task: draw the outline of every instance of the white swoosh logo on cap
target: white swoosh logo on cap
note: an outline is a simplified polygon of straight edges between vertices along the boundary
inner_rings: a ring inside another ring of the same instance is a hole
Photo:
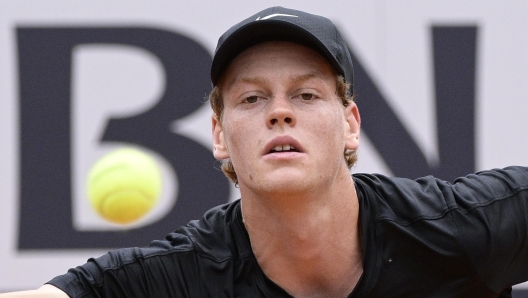
[[[273,14],[260,18],[262,17],[258,17],[256,20],[258,21],[259,20],[265,20],[275,17],[279,16],[292,17],[297,17],[299,16],[285,14],[281,14],[277,13],[279,14]]]

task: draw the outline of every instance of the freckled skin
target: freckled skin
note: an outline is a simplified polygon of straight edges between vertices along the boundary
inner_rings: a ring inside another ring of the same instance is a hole
[[[307,191],[322,184],[330,185],[340,169],[346,166],[342,155],[346,145],[346,129],[348,125],[344,115],[345,108],[335,93],[336,85],[335,79],[336,73],[327,61],[315,51],[301,45],[283,42],[269,42],[252,47],[235,58],[224,74],[220,83],[224,99],[224,109],[222,125],[228,155],[231,159],[235,168],[241,188],[246,187],[253,192],[292,192]],[[271,139],[285,134],[296,139],[303,146],[303,156],[289,160],[273,160],[262,157],[262,150]],[[254,95],[260,97],[256,103],[243,102],[245,98]],[[305,100],[299,95],[304,92],[314,94],[313,99]],[[290,124],[283,119],[291,119]],[[274,118],[277,122],[271,125]]]

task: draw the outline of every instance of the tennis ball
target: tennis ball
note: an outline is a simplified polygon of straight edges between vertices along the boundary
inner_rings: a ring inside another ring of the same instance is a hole
[[[156,204],[161,190],[161,173],[154,159],[147,154],[137,149],[131,148],[123,148],[112,152],[102,158],[94,165],[90,171],[88,179],[88,194],[91,204],[98,214],[109,221],[120,224],[127,224],[138,220],[148,213]]]

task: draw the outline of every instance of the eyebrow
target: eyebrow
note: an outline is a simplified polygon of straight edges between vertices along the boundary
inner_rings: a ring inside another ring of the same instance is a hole
[[[313,71],[299,76],[295,76],[291,78],[290,77],[290,82],[295,83],[306,81],[323,75],[321,72],[317,71]]]
[[[240,82],[252,84],[260,84],[267,83],[269,80],[263,77],[259,76],[254,76],[256,77],[249,77],[239,78],[235,77],[228,82],[227,81],[226,88],[230,88],[231,86],[237,82]],[[306,81],[319,76],[322,76],[322,72],[317,71],[313,71],[308,73],[300,75],[295,75],[290,77],[289,80],[292,83],[296,83]]]
[[[251,84],[262,84],[268,82],[268,80],[263,77],[259,76],[254,76],[256,77],[242,77],[244,78],[235,77],[228,82],[227,81],[226,88],[228,89],[234,84],[238,82],[246,83]]]

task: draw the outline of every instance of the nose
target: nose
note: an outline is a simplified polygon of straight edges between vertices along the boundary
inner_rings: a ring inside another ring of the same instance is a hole
[[[277,96],[271,99],[268,116],[268,124],[269,128],[276,126],[289,125],[291,126],[295,125],[296,120],[294,110],[292,103],[287,96]]]

